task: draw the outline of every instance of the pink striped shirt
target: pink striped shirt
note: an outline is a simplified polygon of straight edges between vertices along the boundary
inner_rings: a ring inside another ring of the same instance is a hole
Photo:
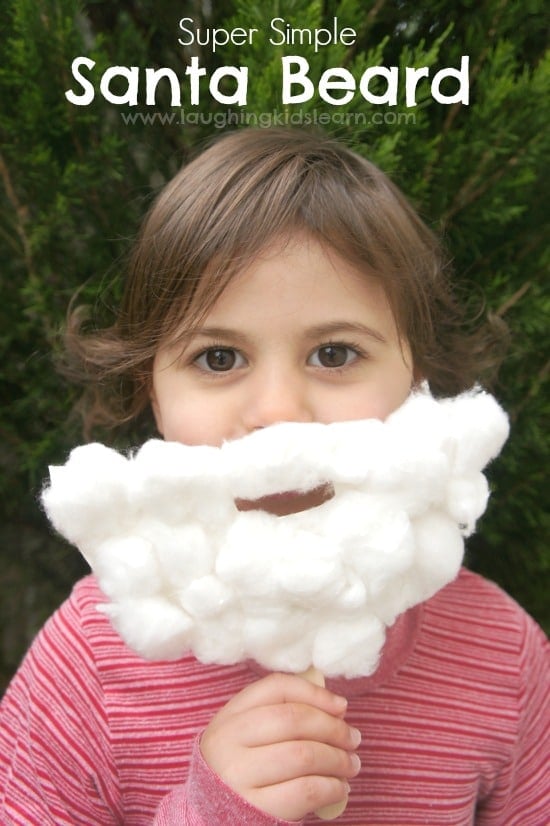
[[[390,630],[379,670],[370,678],[329,681],[329,686],[349,697],[348,721],[362,731],[361,772],[353,781],[348,808],[337,823],[376,826],[446,826],[547,826],[550,822],[548,731],[550,721],[547,641],[541,630],[516,603],[491,583],[464,570],[459,577],[428,602],[404,614]],[[226,826],[246,824],[265,826],[282,823],[250,806],[223,783],[202,760],[196,739],[212,717],[232,696],[259,676],[260,670],[249,662],[231,666],[204,666],[190,656],[175,662],[145,662],[130,652],[95,605],[103,599],[92,576],[76,585],[71,598],[57,611],[37,637],[2,702],[0,722],[0,811],[2,824],[105,826]],[[313,815],[303,823],[318,822]]]

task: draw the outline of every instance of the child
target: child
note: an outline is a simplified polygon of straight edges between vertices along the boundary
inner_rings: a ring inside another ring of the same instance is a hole
[[[424,825],[543,826],[549,811],[545,726],[549,721],[546,640],[537,625],[496,586],[465,570],[432,598],[402,614],[389,630],[378,669],[369,677],[329,680],[327,689],[288,674],[266,675],[253,661],[228,666],[202,665],[189,655],[175,661],[146,662],[128,649],[96,606],[103,598],[93,577],[85,578],[37,637],[3,701],[0,736],[1,810],[4,824],[159,825],[316,823],[315,810],[351,795],[338,823],[396,826]],[[180,172],[154,203],[135,247],[125,297],[113,327],[85,335],[75,315],[67,337],[72,372],[88,382],[88,423],[122,424],[152,411],[158,430],[166,440],[216,446],[280,421],[325,422],[386,417],[403,403],[416,383],[427,379],[434,394],[451,396],[471,386],[488,363],[478,338],[461,333],[461,313],[451,297],[438,244],[402,196],[378,169],[334,141],[299,130],[242,130],[221,139]]]

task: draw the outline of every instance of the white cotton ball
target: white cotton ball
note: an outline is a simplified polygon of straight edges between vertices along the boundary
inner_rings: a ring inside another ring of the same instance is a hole
[[[412,393],[406,401],[395,411],[390,414],[385,421],[387,438],[391,443],[398,439],[401,444],[406,441],[422,450],[426,448],[435,452],[441,449],[445,438],[447,426],[447,415],[439,403],[434,403],[434,399],[424,389]]]
[[[314,598],[318,599],[323,592],[328,600],[338,589],[333,582],[341,573],[341,567],[334,553],[333,546],[323,538],[298,529],[293,529],[293,517],[281,519],[262,512],[248,512],[240,515],[228,531],[223,545],[218,554],[215,568],[218,578],[232,588],[248,608],[259,598],[267,604],[275,604],[281,617],[295,603]]]
[[[344,613],[353,613],[365,607],[368,602],[368,594],[366,586],[356,574],[352,572],[347,572],[340,591],[333,599],[333,604],[338,610]]]
[[[327,426],[327,433],[329,437],[327,446],[323,453],[325,475],[335,484],[342,483],[355,486],[363,483],[367,480],[372,469],[376,467],[384,449],[385,439],[384,422],[377,420],[371,419],[345,422],[336,422]]]
[[[335,553],[335,546],[323,537],[303,531],[299,531],[287,537],[279,557],[279,565],[275,572],[277,583],[282,593],[282,599],[285,595],[290,599],[297,596],[300,600],[319,599],[323,593],[331,599],[339,592],[344,575],[341,563]]]
[[[50,485],[42,491],[42,503],[50,520],[56,529],[70,541],[78,546],[105,538],[117,532],[121,524],[126,524],[129,518],[127,499],[128,461],[115,451],[100,444],[93,443],[73,449],[66,465],[60,467],[50,466]]]
[[[489,497],[489,489],[487,481],[484,475],[480,473],[476,473],[463,477],[452,479],[447,486],[447,506],[448,512],[458,525],[461,532],[464,536],[469,536],[473,533],[477,519],[484,513]]]
[[[460,475],[483,469],[500,451],[509,433],[508,417],[492,396],[477,389],[453,399],[445,400],[442,404],[449,412],[451,448],[454,472]]]
[[[371,493],[389,492],[403,496],[419,509],[427,496],[437,497],[442,475],[448,471],[448,461],[442,450],[442,438],[434,438],[433,427],[426,424],[424,412],[434,406],[434,400],[430,397],[425,399],[421,397],[415,401],[413,396],[401,408],[384,422],[376,420],[336,423],[328,426],[340,435],[340,442],[334,439],[334,455],[330,458],[334,470],[331,478],[339,488],[343,485],[359,486]],[[436,418],[442,432],[441,412]]]
[[[428,598],[429,589],[422,575],[413,563],[408,570],[394,580],[387,582],[385,588],[380,591],[376,598],[369,606],[373,615],[377,617],[386,627],[392,626],[398,617],[407,610]]]
[[[446,488],[445,484],[449,474],[449,463],[447,457],[441,452],[425,455],[420,458],[409,453],[402,456],[403,464],[385,468],[382,472],[372,474],[369,480],[368,490],[379,499],[379,507],[387,510],[407,512],[411,517],[420,514],[429,508],[441,504],[444,500]]]
[[[169,442],[152,439],[143,445],[133,458],[133,464],[135,475],[143,480],[148,479],[152,485],[158,484],[162,489],[166,482],[195,482],[199,484],[208,483],[215,477],[219,477],[219,449],[208,445],[189,446],[176,442]]]
[[[222,455],[225,472],[228,476],[235,498],[255,499],[276,493],[296,490],[307,491],[327,481],[319,465],[318,446],[318,436],[324,432],[326,425],[311,422],[307,427],[302,423],[282,423],[251,433],[239,440],[226,442],[222,447]]]
[[[219,579],[240,594],[244,593],[254,597],[266,597],[273,595],[276,585],[270,570],[273,564],[273,556],[279,551],[279,546],[269,535],[269,530],[275,523],[276,518],[259,511],[253,511],[245,513],[239,513],[228,529],[223,545],[219,548],[215,564],[215,573]],[[268,535],[271,546],[265,547],[265,534]]]
[[[445,503],[445,497],[447,473],[443,473],[438,482],[434,475],[427,475],[415,484],[413,475],[407,482],[402,482],[399,488],[393,491],[388,491],[380,498],[384,500],[384,510],[401,511],[408,514],[411,519],[420,515],[430,508],[439,507]],[[416,479],[420,478],[417,473]]]
[[[464,543],[459,529],[453,520],[441,511],[435,511],[427,513],[413,522],[413,529],[416,543],[415,568],[422,587],[421,599],[427,599],[437,592],[441,587],[455,579],[460,569],[464,552]]]
[[[243,642],[249,655],[266,668],[290,672],[304,672],[311,664],[311,652],[317,625],[311,612],[297,606],[294,610],[285,612],[279,615],[271,616],[262,612],[256,616],[249,613],[243,616]]]
[[[121,599],[115,604],[99,605],[100,610],[109,616],[114,626],[128,646],[147,659],[162,659],[171,660],[179,658],[190,646],[191,634],[193,627],[193,621],[184,611],[162,598],[151,597]]]
[[[378,524],[380,517],[380,498],[371,492],[368,485],[362,490],[342,486],[335,488],[335,496],[323,505],[322,533],[328,539],[345,547],[348,538],[355,542],[359,536],[369,532],[372,526]],[[313,523],[312,527],[321,528],[318,518]],[[312,511],[311,516],[316,519]]]
[[[415,538],[409,518],[405,512],[379,511],[377,519],[370,522],[368,530],[358,535],[354,542],[348,541],[345,554],[345,563],[351,568],[364,584],[369,600],[375,599],[386,585],[409,568],[412,563]]]
[[[147,540],[136,535],[126,537],[114,537],[99,544],[93,551],[89,551],[87,558],[98,578],[101,588],[106,595],[112,598],[151,596],[160,589],[160,580],[158,567],[154,556],[152,544]]]
[[[207,617],[196,623],[192,637],[192,650],[195,656],[204,663],[234,664],[248,658],[250,654],[243,643],[243,618],[241,612],[230,609],[213,618]]]
[[[342,622],[335,619],[319,628],[313,644],[313,665],[328,677],[342,675],[349,678],[373,673],[376,668],[385,639],[385,627],[376,617],[362,618],[354,621]]]
[[[421,394],[415,395],[385,421],[385,441],[383,450],[369,478],[373,490],[390,493],[394,496],[402,497],[402,506],[417,511],[438,500],[441,495],[441,482],[449,472],[449,461],[444,449],[445,420],[438,406],[429,398]]]
[[[152,544],[158,565],[163,577],[163,586],[169,595],[175,590],[186,585],[192,580],[210,574],[213,570],[216,550],[215,543],[215,535],[210,536],[205,527],[193,521],[182,525],[165,524],[153,518],[142,519],[138,526],[140,534]]]
[[[319,599],[323,593],[328,600],[341,589],[337,582],[343,575],[334,544],[323,537],[293,526],[300,523],[302,514],[281,518],[260,512],[248,512],[240,515],[227,533],[224,545],[219,551],[216,563],[216,572],[222,581],[232,586],[237,594],[249,605],[251,599],[260,598],[273,601],[278,607],[279,614],[283,616],[288,607],[304,600]],[[255,539],[255,527],[258,531],[258,540]]]
[[[214,576],[209,575],[192,579],[188,585],[178,593],[178,600],[187,613],[198,620],[214,617],[225,611],[235,602],[233,593],[231,589]]]
[[[220,468],[220,449],[208,446],[187,446],[182,444],[152,440],[145,444],[133,459],[130,499],[138,512],[153,513],[157,519],[175,525],[191,518],[200,519],[212,525],[227,521],[234,509],[234,503]]]
[[[258,662],[261,666],[272,671],[300,674],[308,670],[311,662],[311,655],[310,651],[302,641],[298,642],[295,641],[284,648],[276,647],[271,651],[266,654],[263,649],[251,655],[254,660]]]

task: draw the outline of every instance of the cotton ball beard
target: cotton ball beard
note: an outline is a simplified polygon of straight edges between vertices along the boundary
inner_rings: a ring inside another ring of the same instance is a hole
[[[369,675],[375,671],[385,640],[385,631],[403,611],[427,599],[456,577],[463,559],[463,538],[472,532],[487,503],[488,487],[481,470],[499,451],[509,432],[506,416],[489,394],[477,391],[437,402],[426,389],[415,393],[384,422],[369,420],[329,424],[278,424],[215,448],[186,446],[152,440],[127,459],[97,444],[75,449],[65,466],[51,469],[51,483],[41,498],[53,526],[78,546],[92,568],[108,601],[101,606],[127,644],[146,659],[175,659],[190,651],[204,663],[231,664],[250,658],[269,669],[300,673],[313,665],[328,677]],[[331,490],[318,506],[281,516],[256,508],[254,502],[275,494],[302,493],[317,489]],[[238,502],[246,500],[249,507],[239,510]]]

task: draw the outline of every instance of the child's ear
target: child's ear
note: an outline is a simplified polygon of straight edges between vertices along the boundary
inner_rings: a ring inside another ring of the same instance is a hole
[[[164,435],[163,430],[162,417],[157,399],[154,390],[151,390],[150,395],[150,402],[152,411],[158,432],[162,436]]]

